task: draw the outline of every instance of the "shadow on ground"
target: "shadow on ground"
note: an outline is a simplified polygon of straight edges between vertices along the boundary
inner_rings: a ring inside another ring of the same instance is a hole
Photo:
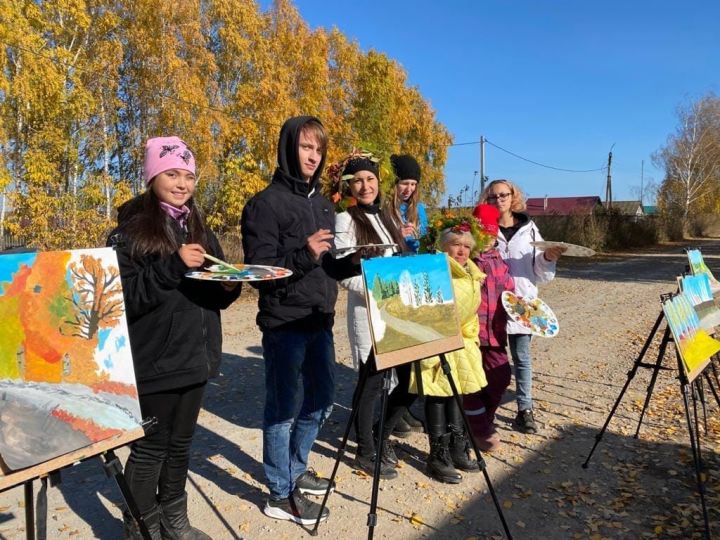
[[[689,444],[660,443],[606,432],[586,469],[582,466],[589,454],[598,431],[584,426],[572,426],[565,429],[561,437],[549,440],[537,450],[533,458],[516,465],[510,475],[503,479],[494,479],[493,484],[513,537],[525,539],[590,538],[597,534],[597,538],[675,537],[680,538],[701,537],[703,526],[700,502]],[[502,536],[502,528],[498,513],[487,491],[484,491],[446,516],[434,530],[426,530],[423,537],[435,539],[478,537],[493,538]],[[706,501],[709,510],[713,537],[720,535],[719,476],[720,455],[713,452],[703,454],[708,474]]]

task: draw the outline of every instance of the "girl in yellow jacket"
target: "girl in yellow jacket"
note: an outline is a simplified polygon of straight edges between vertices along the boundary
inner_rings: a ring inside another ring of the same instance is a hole
[[[451,369],[452,376],[460,394],[476,393],[488,384],[482,366],[478,339],[479,325],[477,311],[480,304],[480,288],[485,276],[469,257],[475,245],[469,221],[463,220],[441,231],[439,240],[440,248],[448,254],[457,312],[459,319],[465,348],[445,355]],[[478,462],[470,457],[470,445],[460,411],[447,378],[441,369],[439,356],[420,361],[421,390],[425,397],[425,415],[430,442],[430,452],[427,463],[428,474],[436,480],[447,483],[458,483],[463,479],[457,469],[469,472],[479,471]],[[412,370],[410,384],[410,392],[419,393],[416,372]]]

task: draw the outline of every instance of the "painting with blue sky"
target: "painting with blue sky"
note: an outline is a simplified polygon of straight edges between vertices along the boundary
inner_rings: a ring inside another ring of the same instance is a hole
[[[110,248],[0,255],[0,406],[0,477],[15,470],[30,467],[100,442],[118,438],[140,427],[141,417],[116,253]]]
[[[397,353],[391,358],[411,361],[454,349],[459,330],[455,308],[452,283],[447,256],[442,254],[375,258],[361,261],[375,355],[380,367],[385,354]],[[453,342],[448,349],[448,338]]]

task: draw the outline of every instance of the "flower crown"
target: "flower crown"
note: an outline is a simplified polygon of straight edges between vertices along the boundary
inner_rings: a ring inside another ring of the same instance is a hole
[[[347,181],[353,177],[353,175],[343,175],[342,173],[350,161],[354,159],[361,158],[367,159],[374,163],[379,164],[380,158],[376,156],[371,152],[363,149],[353,148],[351,152],[340,161],[327,167],[326,173],[329,180],[328,191],[328,195],[331,201],[335,204],[338,211],[344,211],[350,204],[345,200],[344,188]]]
[[[475,217],[470,214],[456,214],[448,210],[445,210],[431,217],[428,224],[428,231],[420,240],[421,244],[420,251],[425,252],[440,251],[441,247],[439,243],[441,234],[444,230],[448,229],[455,234],[461,234],[470,233],[475,241],[475,250],[479,250],[489,242],[495,236],[485,230],[481,223]]]

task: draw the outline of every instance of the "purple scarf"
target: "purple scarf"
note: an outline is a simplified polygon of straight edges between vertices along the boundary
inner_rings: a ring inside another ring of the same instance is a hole
[[[183,230],[187,231],[187,221],[190,213],[190,209],[184,204],[180,209],[167,203],[161,201],[160,206],[168,215],[178,223]]]

